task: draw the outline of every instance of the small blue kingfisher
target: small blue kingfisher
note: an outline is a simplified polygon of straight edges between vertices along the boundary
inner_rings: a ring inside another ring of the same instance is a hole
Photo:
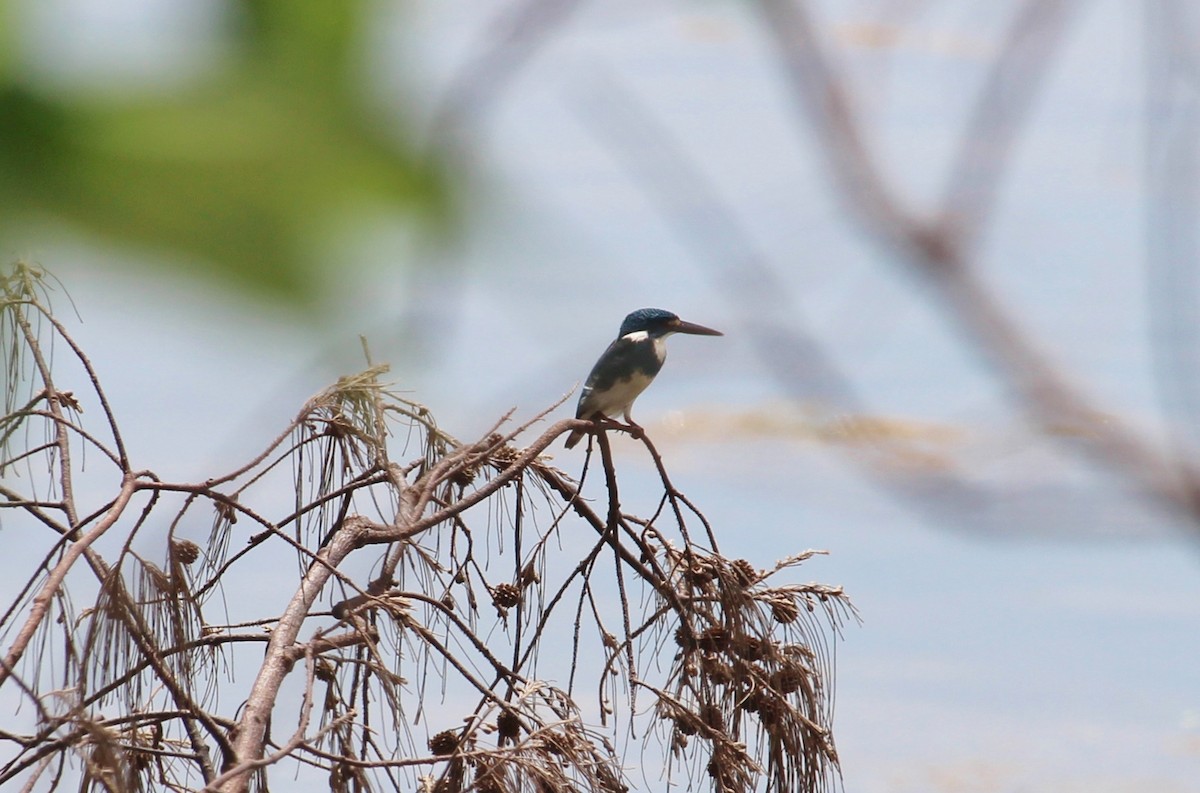
[[[632,403],[648,387],[660,370],[666,358],[665,339],[673,333],[716,336],[723,336],[721,332],[682,320],[675,314],[661,309],[645,308],[630,313],[623,321],[618,336],[600,357],[590,372],[579,398],[576,418],[594,420],[621,414],[630,427],[640,429],[631,416]],[[573,448],[584,435],[585,430],[573,430],[566,440],[566,448]]]

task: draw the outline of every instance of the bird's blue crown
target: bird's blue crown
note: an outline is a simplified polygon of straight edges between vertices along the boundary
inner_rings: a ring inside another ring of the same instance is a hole
[[[662,309],[652,308],[642,308],[631,313],[623,320],[618,336],[622,337],[634,332],[650,330],[661,327],[666,323],[678,319],[676,314]]]

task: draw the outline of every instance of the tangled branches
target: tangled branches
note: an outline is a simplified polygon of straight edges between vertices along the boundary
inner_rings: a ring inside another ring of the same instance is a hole
[[[440,429],[427,409],[388,390],[376,365],[315,396],[254,459],[221,476],[192,483],[167,481],[131,463],[98,375],[49,308],[44,274],[20,264],[4,281],[6,408],[0,431],[0,510],[10,542],[41,553],[4,592],[8,602],[0,618],[0,701],[26,721],[0,731],[0,783],[110,790],[266,790],[275,770],[336,790],[561,791],[616,793],[631,787],[618,746],[623,736],[658,734],[665,742],[662,774],[709,778],[715,790],[820,790],[836,783],[837,758],[830,732],[832,666],[826,637],[854,612],[838,588],[773,582],[815,552],[788,557],[768,571],[722,556],[708,520],[671,482],[655,446],[641,439],[662,480],[662,500],[648,518],[624,512],[608,436],[595,435],[603,481],[597,497],[556,467],[542,454],[562,433],[593,425],[568,418],[520,446],[517,442],[545,413],[512,430],[504,419],[475,443],[461,443]],[[103,427],[83,426],[79,417],[98,405]],[[70,351],[52,366],[48,349]]]

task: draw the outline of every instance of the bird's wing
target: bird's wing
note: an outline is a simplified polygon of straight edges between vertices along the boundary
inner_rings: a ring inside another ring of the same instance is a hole
[[[639,372],[650,378],[657,374],[662,364],[654,355],[652,349],[648,357],[645,346],[624,336],[614,340],[600,357],[590,372],[580,396],[576,418],[590,418],[598,409],[593,396],[611,390],[619,380],[628,379],[629,373]]]
[[[613,341],[595,363],[586,380],[578,401],[576,418],[591,418],[595,410],[590,404],[592,395],[598,391],[604,391],[614,386],[619,365],[630,356],[633,345],[627,338],[619,337]]]

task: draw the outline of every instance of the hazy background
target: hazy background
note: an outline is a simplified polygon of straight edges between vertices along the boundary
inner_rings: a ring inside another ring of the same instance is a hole
[[[725,339],[673,338],[669,366],[636,408],[680,485],[712,518],[726,554],[764,564],[803,547],[831,551],[807,566],[811,578],[844,585],[863,617],[838,648],[836,736],[848,791],[1200,791],[1200,556],[1196,520],[1143,497],[1131,481],[1075,454],[1113,420],[1186,455],[1195,416],[1187,385],[1195,371],[1194,250],[1195,12],[1180,3],[1059,3],[1058,35],[1043,50],[1034,98],[995,117],[1014,126],[993,205],[971,253],[973,270],[1038,348],[1101,409],[1091,424],[1030,423],[1012,381],[990,368],[926,278],[871,228],[837,179],[819,123],[799,105],[754,2],[368,3],[330,12],[322,2],[0,2],[0,237],[7,257],[38,260],[63,280],[83,321],[75,327],[120,416],[134,463],[166,478],[197,479],[228,469],[259,448],[311,393],[362,363],[358,334],[450,433],[470,439],[511,407],[528,417],[574,387],[630,309],[656,305],[727,332]],[[991,71],[1025,3],[882,1],[804,3],[849,92],[878,169],[914,215],[934,215]],[[619,443],[628,498],[653,489],[651,472],[633,444]],[[555,461],[571,472],[582,455],[557,450]]]

